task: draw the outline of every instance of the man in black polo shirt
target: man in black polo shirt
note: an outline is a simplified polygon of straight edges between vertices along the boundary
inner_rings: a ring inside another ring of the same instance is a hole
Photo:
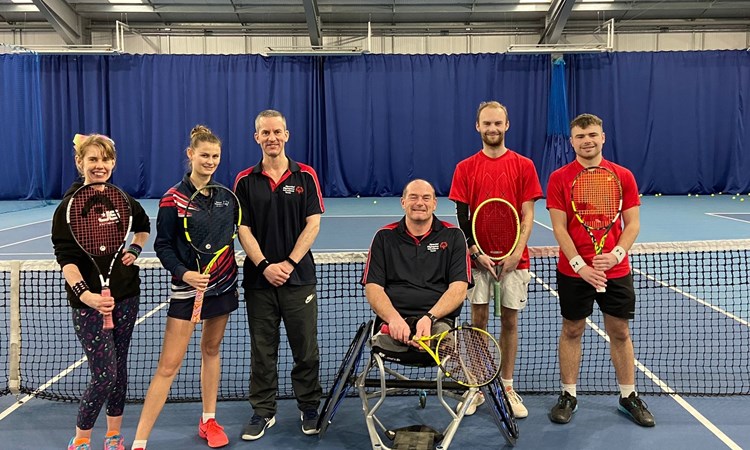
[[[308,435],[317,434],[318,409],[322,392],[319,380],[319,352],[317,338],[317,306],[315,266],[310,249],[318,233],[324,205],[316,173],[312,167],[292,160],[285,155],[285,144],[289,138],[285,117],[277,111],[265,110],[256,117],[254,136],[264,155],[258,164],[239,173],[235,182],[235,190],[243,211],[242,223],[239,230],[240,242],[247,255],[243,264],[244,276],[243,283],[251,341],[251,374],[249,399],[255,413],[241,435],[244,440],[258,440],[275,422],[278,375],[277,365],[280,336],[280,322],[283,318],[295,362],[291,374],[295,394],[301,414],[303,432]]]
[[[426,180],[416,179],[405,185],[401,200],[405,215],[400,221],[383,227],[376,234],[371,245],[362,281],[368,301],[374,311],[389,327],[390,336],[379,335],[373,344],[389,350],[406,351],[409,345],[420,348],[412,339],[430,335],[447,330],[459,314],[471,279],[469,255],[464,234],[460,229],[446,222],[441,221],[433,214],[438,204],[434,189]],[[416,330],[411,330],[406,318],[416,319]]]

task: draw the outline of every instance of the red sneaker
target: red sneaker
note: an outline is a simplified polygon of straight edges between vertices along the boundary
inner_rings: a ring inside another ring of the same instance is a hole
[[[228,444],[229,440],[227,436],[224,432],[224,428],[217,423],[215,419],[209,419],[205,424],[201,418],[199,425],[199,437],[206,439],[209,447],[214,448],[222,447]]]

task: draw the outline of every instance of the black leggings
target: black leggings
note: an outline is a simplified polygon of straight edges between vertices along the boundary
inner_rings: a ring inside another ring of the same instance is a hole
[[[121,416],[123,412],[127,388],[127,359],[130,342],[139,307],[139,297],[132,297],[116,303],[113,313],[115,329],[107,331],[102,330],[103,318],[97,310],[90,308],[74,308],[72,316],[75,332],[82,345],[88,360],[91,376],[90,382],[81,399],[77,421],[78,428],[82,430],[92,429],[106,400],[107,403],[106,414],[115,417]]]

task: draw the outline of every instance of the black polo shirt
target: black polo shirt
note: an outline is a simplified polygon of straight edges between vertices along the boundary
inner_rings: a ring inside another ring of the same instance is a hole
[[[404,218],[380,229],[373,238],[361,284],[373,283],[383,287],[394,307],[403,317],[424,315],[435,305],[451,283],[457,281],[470,282],[471,278],[469,255],[464,234],[460,229],[449,223],[440,221],[434,214],[431,230],[425,236],[415,237],[408,232]],[[461,306],[446,317],[453,318],[460,314]]]
[[[292,251],[299,236],[305,227],[307,216],[324,213],[323,199],[316,172],[312,167],[294,161],[287,157],[290,167],[277,184],[263,171],[262,162],[239,173],[235,182],[235,191],[242,208],[242,225],[249,226],[265,258],[271,263],[283,262]],[[317,283],[312,253],[308,252],[298,263],[287,283],[291,285],[308,285]],[[244,273],[243,287],[247,289],[269,288],[273,286],[258,271],[252,261],[246,256],[243,267]]]

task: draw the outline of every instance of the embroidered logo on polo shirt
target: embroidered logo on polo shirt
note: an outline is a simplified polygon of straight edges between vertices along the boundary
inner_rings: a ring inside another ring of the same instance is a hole
[[[436,243],[431,243],[427,245],[427,250],[430,252],[434,253],[438,251],[439,250],[443,250],[447,249],[448,245],[447,242],[443,241],[444,242]]]
[[[295,194],[301,195],[304,191],[304,189],[302,186],[286,185],[282,188],[283,193],[288,194],[288,195]]]

